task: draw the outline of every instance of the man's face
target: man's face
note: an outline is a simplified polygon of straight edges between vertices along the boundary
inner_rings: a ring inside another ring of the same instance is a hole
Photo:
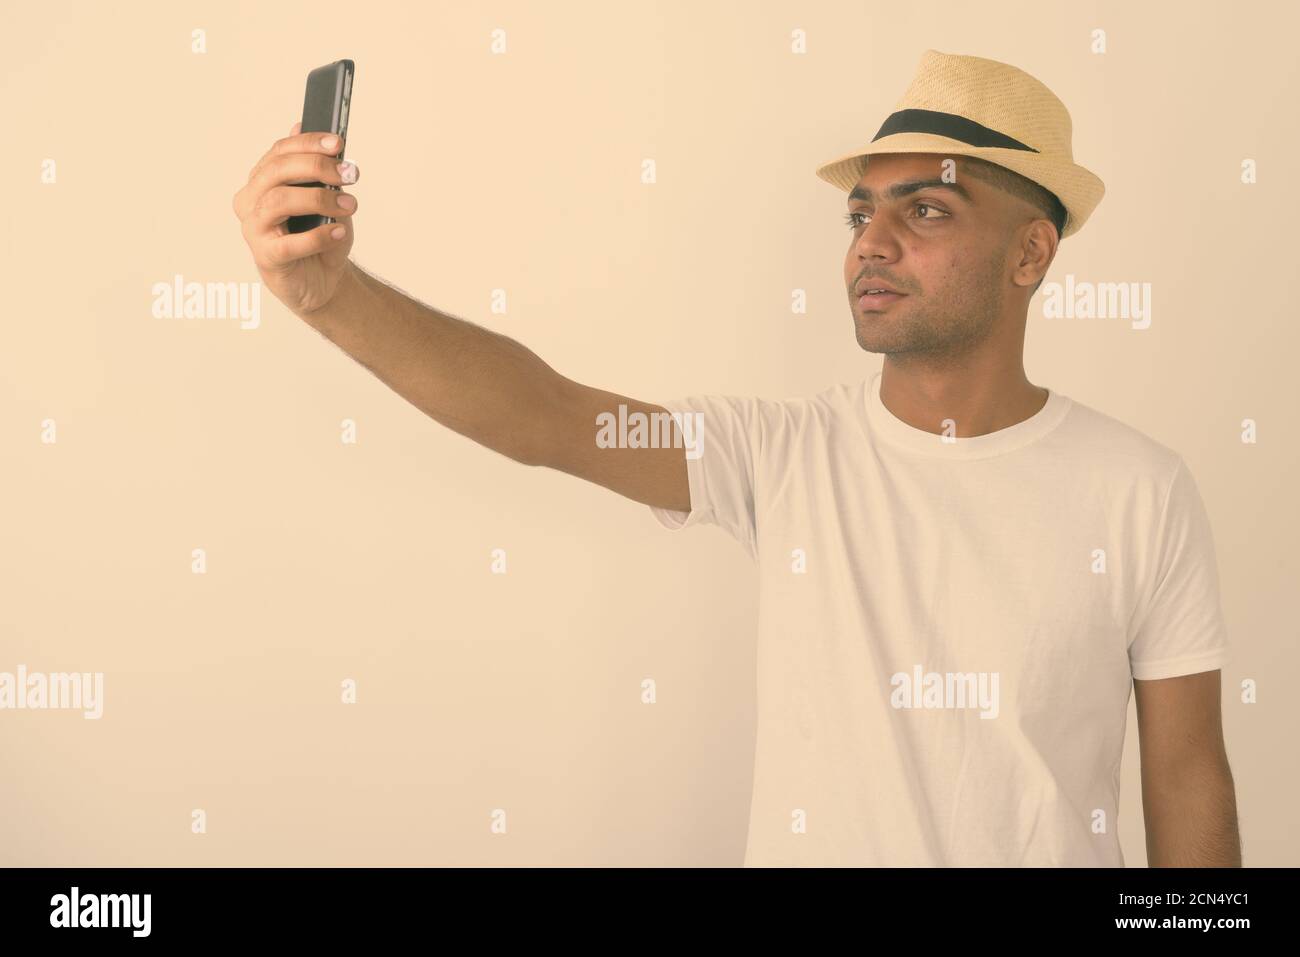
[[[846,207],[852,235],[845,261],[845,279],[859,344],[865,351],[941,358],[961,355],[986,338],[1002,316],[1005,295],[1012,291],[1007,258],[1011,205],[1020,201],[971,176],[963,175],[959,159],[935,154],[887,154],[872,156]],[[904,295],[859,297],[858,291],[873,288],[875,279]]]

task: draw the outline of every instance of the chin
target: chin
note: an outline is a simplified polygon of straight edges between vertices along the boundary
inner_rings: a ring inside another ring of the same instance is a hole
[[[872,353],[885,353],[891,351],[890,345],[883,337],[866,333],[859,327],[855,333],[855,337],[860,348],[864,351]]]

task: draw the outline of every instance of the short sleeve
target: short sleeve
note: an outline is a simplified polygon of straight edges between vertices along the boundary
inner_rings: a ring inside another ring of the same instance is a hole
[[[1142,593],[1143,599],[1134,616],[1129,645],[1129,657],[1132,675],[1137,680],[1153,680],[1220,669],[1228,661],[1228,637],[1221,604],[1216,554],[1209,518],[1192,475],[1181,458],[1171,482],[1155,539],[1155,560],[1146,564],[1154,571]]]
[[[691,396],[662,403],[681,428],[687,467],[691,508],[686,512],[649,506],[656,520],[666,528],[675,530],[703,524],[717,525],[737,540],[755,558],[757,554],[757,528],[755,504],[755,472],[762,441],[762,416],[763,400],[719,395]]]

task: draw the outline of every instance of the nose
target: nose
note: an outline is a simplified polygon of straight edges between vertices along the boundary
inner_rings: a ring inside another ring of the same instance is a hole
[[[900,249],[895,232],[896,225],[887,211],[877,211],[860,230],[854,242],[854,249],[859,259],[877,262],[892,262],[897,260]]]

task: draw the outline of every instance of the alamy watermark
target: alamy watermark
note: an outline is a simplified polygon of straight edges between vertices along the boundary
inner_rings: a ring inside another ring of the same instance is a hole
[[[151,930],[151,894],[82,894],[78,886],[72,886],[69,894],[56,894],[51,899],[50,926],[56,928],[130,928],[134,937],[149,937]]]
[[[1044,283],[1042,287],[1042,306],[1044,318],[1119,319],[1130,320],[1132,329],[1147,329],[1151,323],[1151,282],[1104,282],[1076,281],[1073,274],[1067,274],[1065,283]]]
[[[19,664],[15,673],[0,672],[0,710],[20,710],[67,709],[82,710],[84,719],[99,719],[103,712],[103,673],[54,673],[28,672],[25,665]]]
[[[952,709],[978,708],[982,719],[996,718],[999,713],[999,672],[925,672],[922,664],[915,664],[912,673],[898,672],[891,677],[890,705],[895,708]]]
[[[597,432],[596,443],[599,448],[685,448],[687,459],[698,459],[703,453],[704,432],[702,412],[655,412],[651,413],[633,412],[629,414],[626,404],[619,403],[617,416],[612,412],[601,412],[596,417]],[[672,427],[674,421],[679,429],[676,434]]]
[[[155,282],[151,289],[153,297],[152,314],[155,318],[198,319],[240,319],[240,329],[256,329],[260,324],[261,282],[185,282],[181,274],[175,274],[171,282]]]

